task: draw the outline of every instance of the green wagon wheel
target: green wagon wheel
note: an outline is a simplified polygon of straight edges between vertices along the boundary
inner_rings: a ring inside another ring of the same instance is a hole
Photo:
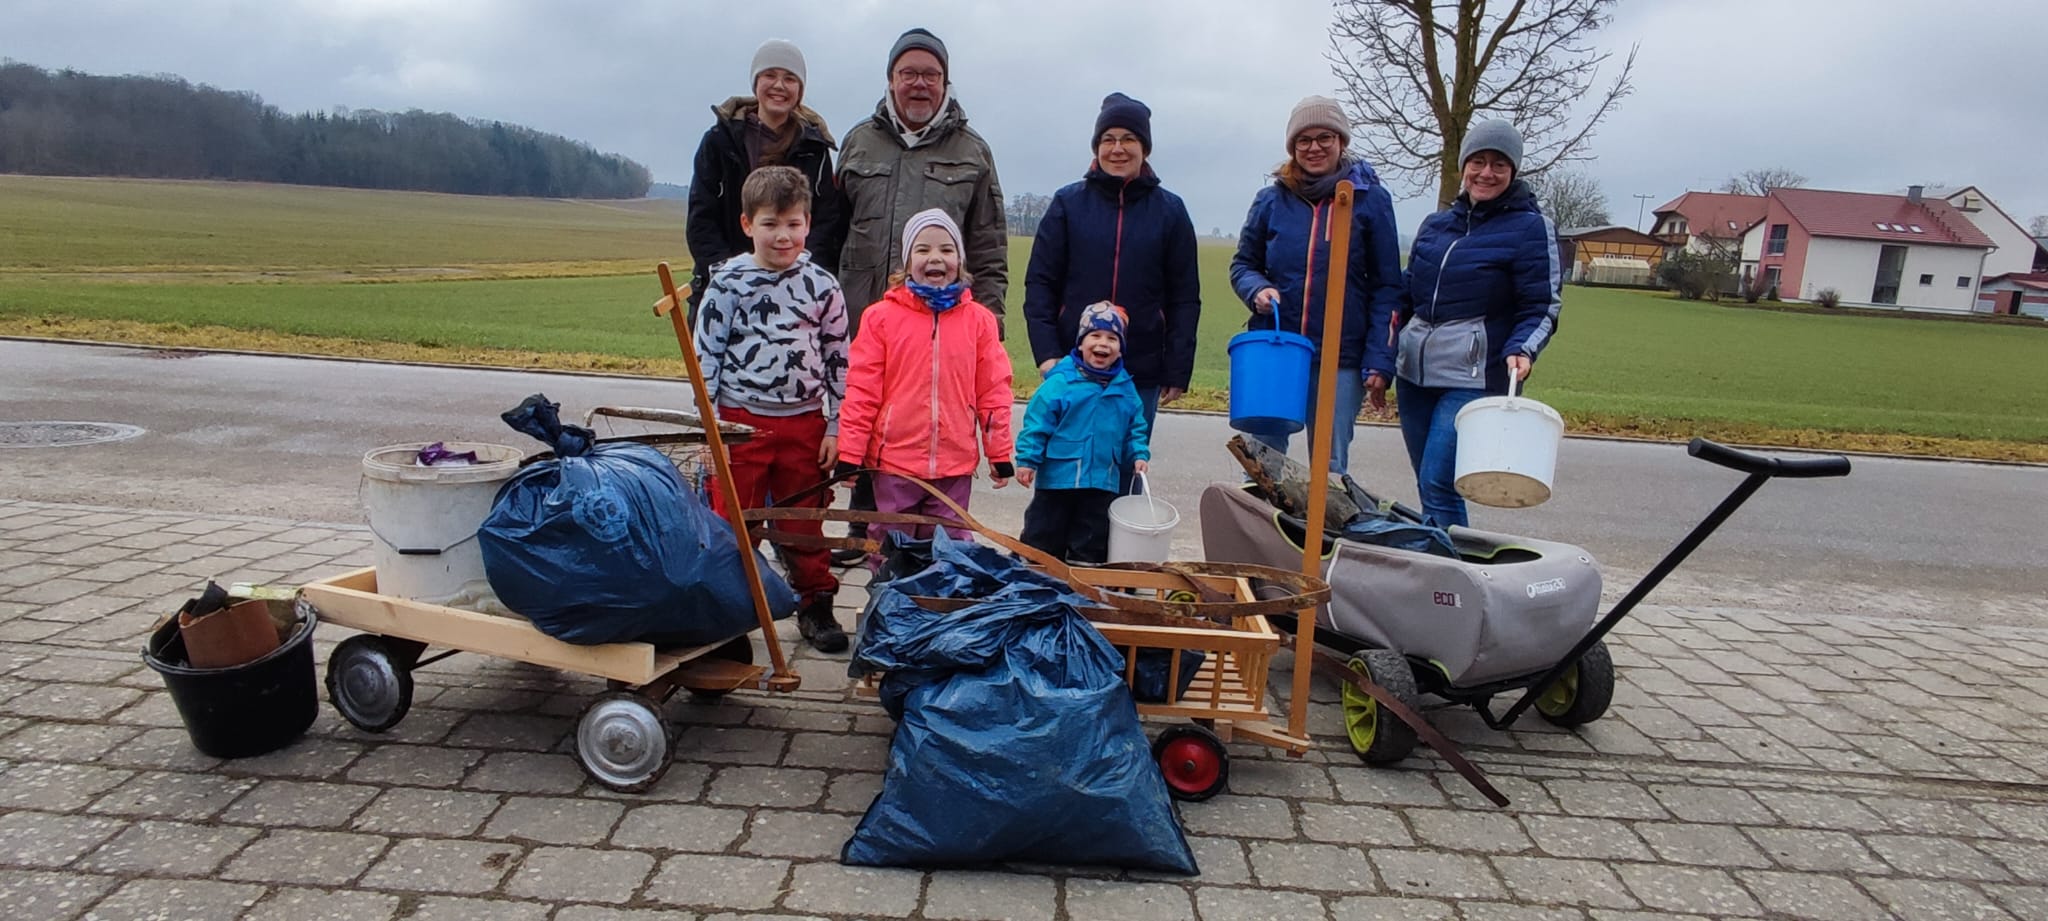
[[[1615,680],[1615,672],[1610,653],[1603,641],[1595,644],[1557,680],[1537,697],[1534,706],[1544,719],[1555,725],[1568,728],[1579,726],[1599,719],[1607,710],[1612,700]]]
[[[1340,689],[1347,737],[1355,753],[1368,764],[1385,764],[1401,760],[1409,754],[1418,742],[1414,729],[1384,711],[1376,699],[1346,682]],[[1396,699],[1413,710],[1417,705],[1417,693],[1413,672],[1406,659],[1396,651],[1375,649],[1364,651],[1347,663],[1349,668],[1391,693]]]

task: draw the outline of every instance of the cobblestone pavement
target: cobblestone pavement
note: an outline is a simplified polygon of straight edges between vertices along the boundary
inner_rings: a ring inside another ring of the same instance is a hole
[[[1230,793],[1182,809],[1203,873],[1193,880],[1073,868],[1018,867],[1004,872],[880,871],[840,867],[835,855],[879,786],[891,722],[849,692],[842,659],[798,653],[805,689],[793,695],[736,694],[717,704],[671,703],[680,730],[677,763],[651,792],[624,797],[589,783],[567,752],[573,720],[602,682],[513,663],[461,656],[421,669],[412,713],[381,737],[354,731],[326,708],[306,738],[275,754],[222,763],[192,749],[161,681],[137,655],[147,627],[207,578],[294,584],[367,563],[367,534],[359,528],[273,519],[222,519],[0,500],[0,901],[6,918],[555,919],[858,917],[1073,919],[1631,919],[1635,918],[2048,919],[2048,630],[1803,615],[1797,610],[1648,604],[1611,640],[1622,677],[1612,713],[1575,735],[1531,721],[1511,732],[1491,732],[1466,710],[1432,712],[1514,802],[1490,808],[1438,761],[1417,756],[1396,769],[1367,769],[1344,746],[1334,688],[1319,683],[1310,721],[1324,748],[1296,761],[1251,745],[1234,745]],[[320,660],[347,631],[323,628],[317,641]],[[840,599],[848,616],[865,594],[854,587]]]

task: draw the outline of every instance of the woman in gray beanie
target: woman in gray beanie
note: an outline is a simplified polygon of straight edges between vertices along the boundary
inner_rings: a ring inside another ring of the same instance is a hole
[[[1396,398],[1404,440],[1417,478],[1424,514],[1440,526],[1468,525],[1466,505],[1455,489],[1456,412],[1477,397],[1508,392],[1509,374],[1523,380],[1557,329],[1561,305],[1561,272],[1553,223],[1540,210],[1534,191],[1519,177],[1524,151],[1521,135],[1508,121],[1490,120],[1471,125],[1460,147],[1462,192],[1449,208],[1427,218],[1415,238],[1408,265],[1406,295],[1396,319],[1398,349]]]
[[[715,264],[752,249],[752,243],[741,229],[740,187],[757,167],[787,165],[803,173],[811,190],[811,223],[806,244],[814,262],[829,272],[836,272],[845,229],[840,195],[834,177],[833,150],[837,147],[822,117],[803,104],[808,73],[801,51],[790,41],[770,38],[757,49],[750,66],[753,95],[734,96],[711,108],[716,121],[705,133],[697,151],[689,190],[686,237],[693,264],[692,316]]]
[[[1312,95],[1299,102],[1290,115],[1285,142],[1290,157],[1276,169],[1273,183],[1259,192],[1252,203],[1229,274],[1234,290],[1252,312],[1247,328],[1276,328],[1303,334],[1317,345],[1317,363],[1335,358],[1339,364],[1331,463],[1332,472],[1345,473],[1356,421],[1370,381],[1382,392],[1393,373],[1393,352],[1386,332],[1400,295],[1402,278],[1391,196],[1370,167],[1349,152],[1350,124],[1336,100]],[[1341,339],[1337,356],[1320,354],[1329,259],[1331,212],[1337,182],[1348,179],[1355,185]],[[1290,436],[1253,436],[1284,452]],[[1309,408],[1313,419],[1319,370],[1310,377]]]

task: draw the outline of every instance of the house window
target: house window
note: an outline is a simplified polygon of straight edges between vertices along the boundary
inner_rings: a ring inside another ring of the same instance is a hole
[[[1782,255],[1786,253],[1789,225],[1783,224],[1775,224],[1770,226],[1767,237],[1765,251],[1766,255]]]
[[[1781,267],[1776,265],[1764,266],[1764,275],[1769,296],[1775,299],[1779,288],[1781,272]]]
[[[1957,283],[1957,288],[1968,288],[1970,285],[1970,280],[1969,276],[1958,276]]]
[[[1919,284],[1923,286],[1931,286],[1935,277],[1930,273],[1927,274],[1921,274],[1919,277]]]
[[[1687,221],[1683,218],[1679,218],[1674,220],[1671,232],[1674,233],[1682,234],[1687,232]]]

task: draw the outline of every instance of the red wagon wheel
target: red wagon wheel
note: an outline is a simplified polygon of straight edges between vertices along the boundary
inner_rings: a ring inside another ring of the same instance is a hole
[[[1152,747],[1153,758],[1159,765],[1170,795],[1176,799],[1188,801],[1204,801],[1227,789],[1229,770],[1228,754],[1220,739],[1211,732],[1198,726],[1174,726],[1162,732]]]

